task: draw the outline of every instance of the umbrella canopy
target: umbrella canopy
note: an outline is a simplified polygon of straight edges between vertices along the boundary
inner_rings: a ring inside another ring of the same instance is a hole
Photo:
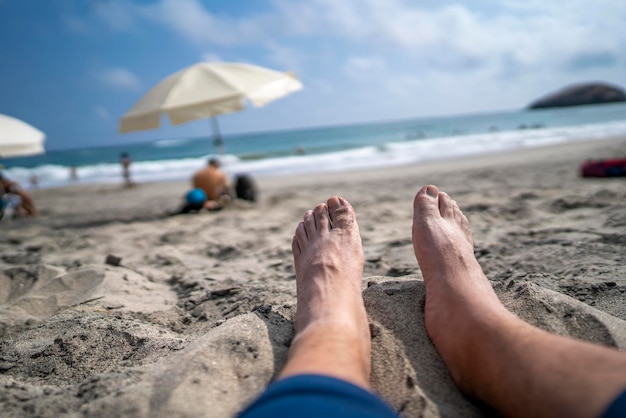
[[[23,156],[39,154],[44,153],[43,143],[45,139],[45,134],[41,131],[26,123],[18,119],[6,115],[0,114],[0,158]]]
[[[253,65],[238,63],[198,63],[168,76],[145,94],[122,118],[120,124],[120,133],[157,128],[160,124],[161,113],[166,113],[171,123],[177,125],[201,118],[213,117],[220,114],[240,111],[244,109],[246,99],[255,106],[259,107],[302,88],[300,81],[291,72],[281,72]]]

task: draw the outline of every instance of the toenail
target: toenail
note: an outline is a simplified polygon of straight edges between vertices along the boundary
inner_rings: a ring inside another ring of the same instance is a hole
[[[437,197],[439,192],[438,193],[438,189],[434,186],[427,186],[426,191],[427,194],[432,197]]]

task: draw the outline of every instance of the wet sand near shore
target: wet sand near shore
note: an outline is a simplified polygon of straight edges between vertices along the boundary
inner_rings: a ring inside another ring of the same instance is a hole
[[[506,307],[527,321],[560,334],[626,350],[626,178],[584,179],[578,176],[578,164],[588,158],[626,157],[626,137],[607,141],[583,142],[379,170],[257,179],[261,200],[255,205],[240,201],[219,212],[180,216],[166,216],[178,207],[188,184],[181,182],[145,184],[126,189],[118,185],[82,185],[33,192],[43,216],[1,225],[0,244],[0,408],[2,416],[127,416],[131,417],[178,416],[232,417],[259,394],[285,362],[289,347],[296,299],[290,239],[304,212],[336,193],[349,200],[357,212],[365,252],[364,298],[372,330],[373,387],[404,417],[491,417],[491,410],[466,398],[456,388],[423,327],[424,288],[411,245],[412,198],[423,184],[435,184],[453,197],[470,220],[478,259]]]

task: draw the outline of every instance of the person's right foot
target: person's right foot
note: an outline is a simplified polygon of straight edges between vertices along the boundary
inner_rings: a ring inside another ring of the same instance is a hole
[[[473,253],[473,241],[468,221],[455,202],[446,194],[441,192],[433,185],[422,187],[415,197],[412,233],[414,251],[423,276],[426,288],[425,323],[428,334],[450,370],[453,377],[462,390],[472,393],[470,380],[473,372],[472,345],[480,342],[483,326],[491,323],[495,318],[507,318],[512,316],[499,301]]]

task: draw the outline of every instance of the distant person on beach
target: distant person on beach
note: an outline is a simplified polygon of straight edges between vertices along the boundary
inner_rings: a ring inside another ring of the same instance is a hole
[[[434,186],[425,186],[415,195],[412,234],[414,253],[421,269],[426,288],[425,325],[430,338],[449,369],[452,377],[461,391],[490,405],[502,416],[526,417],[626,417],[626,353],[601,346],[548,333],[525,322],[507,310],[498,298],[474,255],[473,241],[468,221],[454,200]],[[395,411],[372,392],[370,384],[371,337],[361,291],[364,258],[360,234],[354,210],[346,200],[335,196],[305,213],[303,221],[297,226],[292,243],[298,300],[294,326],[295,332],[287,362],[277,379],[240,417],[247,418],[288,416],[309,417],[397,417]]]
[[[35,174],[31,174],[29,177],[29,182],[32,189],[37,189],[39,185],[39,180],[37,175]]]
[[[202,207],[211,210],[222,208],[229,201],[231,196],[229,177],[220,169],[220,164],[218,160],[214,158],[210,158],[206,167],[196,172],[192,178],[192,187],[195,189],[201,189],[206,194],[206,200]]]
[[[73,164],[70,168],[70,181],[78,181],[77,167],[74,165]]]
[[[6,212],[13,212],[20,216],[35,216],[39,213],[30,194],[25,191],[18,183],[7,178],[4,174],[0,173],[0,200],[1,198],[0,207]]]
[[[131,179],[130,166],[132,162],[130,158],[128,153],[122,153],[120,156],[120,163],[122,167],[123,173],[124,183],[125,187],[132,187],[134,184]]]

